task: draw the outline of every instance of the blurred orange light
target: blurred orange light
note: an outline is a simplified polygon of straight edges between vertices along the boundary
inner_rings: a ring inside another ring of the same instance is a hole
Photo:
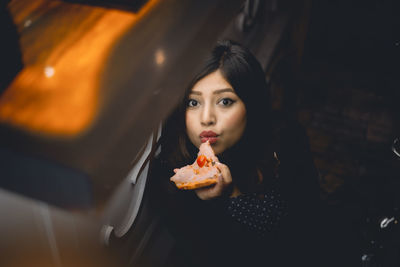
[[[8,7],[20,34],[20,41],[24,64],[24,68],[0,97],[0,122],[12,125],[30,132],[47,135],[52,135],[70,137],[75,136],[85,131],[95,119],[100,106],[99,87],[99,79],[110,52],[121,36],[154,7],[159,0],[149,0],[137,13],[69,3],[52,0],[12,0]],[[41,17],[52,18],[52,21],[41,21]],[[35,23],[39,23],[41,27],[34,27]]]

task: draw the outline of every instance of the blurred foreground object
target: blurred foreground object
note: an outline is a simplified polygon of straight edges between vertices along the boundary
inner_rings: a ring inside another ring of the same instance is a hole
[[[67,3],[60,1],[39,0],[35,1],[12,1],[8,6],[21,35],[20,40],[24,63],[25,67],[18,75],[0,98],[0,121],[34,133],[59,136],[75,136],[86,130],[94,121],[100,109],[101,101],[101,95],[99,83],[107,58],[110,54],[112,48],[124,32],[131,28],[158,0],[153,0],[148,2],[137,14],[129,12]]]

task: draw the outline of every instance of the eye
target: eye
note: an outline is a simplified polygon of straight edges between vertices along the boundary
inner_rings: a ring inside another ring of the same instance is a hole
[[[225,107],[232,105],[235,101],[229,98],[224,98],[222,99],[217,103],[223,106],[227,106]]]
[[[199,104],[197,100],[193,99],[189,99],[187,103],[187,106],[190,107],[195,107],[199,105],[197,104]]]

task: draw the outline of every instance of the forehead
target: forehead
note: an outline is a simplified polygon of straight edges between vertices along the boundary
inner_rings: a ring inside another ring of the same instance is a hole
[[[194,92],[207,93],[222,89],[230,88],[233,89],[233,88],[225,78],[224,78],[219,70],[209,74],[203,78],[198,81],[193,87],[191,91]]]

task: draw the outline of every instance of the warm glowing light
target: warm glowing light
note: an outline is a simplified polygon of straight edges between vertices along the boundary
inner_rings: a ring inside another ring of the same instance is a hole
[[[159,49],[158,49],[155,54],[155,61],[157,65],[163,65],[163,64],[165,61],[165,54],[163,50]]]
[[[46,66],[44,69],[45,76],[48,78],[52,77],[53,76],[55,72],[54,68],[50,66]]]
[[[24,67],[18,74],[7,89],[0,96],[0,122],[15,126],[31,132],[61,136],[75,136],[84,132],[95,119],[100,107],[99,77],[101,76],[111,52],[124,34],[129,30],[159,2],[159,0],[149,0],[137,13],[84,5],[73,4],[58,0],[12,0],[8,6],[14,21],[20,32],[20,43]],[[32,25],[31,14],[43,14],[34,18],[41,27],[33,27],[26,31],[22,30]]]
[[[29,27],[32,23],[33,22],[29,19],[25,21],[24,26],[25,28]]]

